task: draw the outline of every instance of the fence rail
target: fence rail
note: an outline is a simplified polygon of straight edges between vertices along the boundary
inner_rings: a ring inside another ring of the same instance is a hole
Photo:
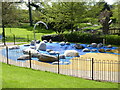
[[[1,55],[0,54],[1,60],[0,58],[1,62],[3,62],[9,64],[15,65],[17,66],[30,68],[38,70],[53,72],[55,73],[67,75],[71,76],[84,78],[94,80],[104,81],[115,82],[120,82],[119,78],[118,78],[120,71],[120,66],[119,68],[120,62],[120,61],[114,60],[97,60],[93,58],[84,58],[78,57],[74,58],[71,60],[71,64],[67,65],[61,65],[58,63],[57,65],[53,65],[48,63],[42,62],[36,60],[32,60],[31,54],[29,51],[29,55],[30,59],[25,61],[12,60],[12,58],[19,54],[20,53],[16,53],[16,55],[9,56],[9,51],[7,46],[6,48],[6,52],[5,50],[6,55],[5,56]],[[58,55],[58,61],[59,59],[59,53]],[[18,51],[16,52],[20,52],[22,51]]]
[[[120,28],[112,28],[110,29],[109,30],[109,34],[120,34]]]
[[[7,41],[5,42],[10,41],[11,41],[15,43],[16,42],[28,42],[34,39],[33,35],[28,35],[24,36],[22,35],[18,36],[17,34],[17,36],[13,34],[14,35],[7,35],[5,39]]]
[[[31,42],[29,41],[34,40],[34,38],[33,34],[25,35],[27,36],[23,35],[17,35],[17,36],[14,34],[10,35],[6,35],[5,39],[4,38],[0,39],[2,43],[3,42],[4,44],[4,39],[6,43],[7,42],[13,42],[14,44],[14,45],[18,42]],[[40,39],[40,35],[36,35],[36,37],[39,41]]]

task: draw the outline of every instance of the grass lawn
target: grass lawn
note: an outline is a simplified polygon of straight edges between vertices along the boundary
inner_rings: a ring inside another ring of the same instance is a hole
[[[22,28],[24,27],[20,28],[5,28],[6,40],[6,42],[14,42],[14,38],[13,35],[15,35],[15,42],[28,42],[32,40],[34,40],[34,38],[33,27],[28,26],[26,27]],[[37,40],[41,40],[41,36],[43,35],[52,34],[56,34],[53,30],[49,30],[48,28],[48,30],[39,28],[38,26],[35,31],[36,31],[36,38]],[[118,35],[107,35],[107,37],[112,38],[110,39],[115,38],[116,38],[116,39],[116,43],[118,39],[117,38],[119,38]],[[0,36],[2,33],[2,28],[0,28]],[[118,45],[112,45],[118,47],[120,46],[120,45],[116,44]],[[66,33],[68,33],[68,31],[63,32]],[[85,44],[91,44],[89,43],[85,42],[87,43]],[[112,40],[111,41],[112,43]]]
[[[2,66],[2,71],[3,69],[2,76],[2,87],[5,88],[118,88],[118,84],[116,83],[104,82],[100,82],[89,80],[87,80],[79,78],[72,77],[70,76],[60,75],[53,73],[41,71],[29,69],[27,68],[20,67],[9,65],[3,63]]]
[[[2,86],[2,63],[0,61],[0,90],[1,90]]]
[[[6,37],[6,41],[13,42],[14,38],[13,40],[13,33],[16,37],[16,41],[18,42],[23,41],[21,42],[25,41],[24,42],[28,40],[29,39],[30,40],[34,40],[34,36],[33,29],[29,28],[5,28],[5,32],[7,39]],[[36,29],[35,31],[37,32],[36,35],[36,39],[41,40],[41,36],[43,35],[50,34],[55,34],[55,32],[51,30],[47,29],[49,30],[37,28]],[[0,29],[0,33],[2,33],[2,29]]]

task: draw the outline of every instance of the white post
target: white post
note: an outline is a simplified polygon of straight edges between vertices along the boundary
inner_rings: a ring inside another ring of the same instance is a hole
[[[105,39],[103,39],[103,45],[105,45]]]

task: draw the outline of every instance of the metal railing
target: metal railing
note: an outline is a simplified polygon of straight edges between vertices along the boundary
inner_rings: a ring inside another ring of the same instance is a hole
[[[118,78],[120,70],[119,64],[120,66],[120,61],[118,60],[97,60],[93,58],[88,58],[76,57],[71,59],[71,63],[67,65],[62,65],[59,63],[55,65],[50,64],[48,63],[35,60],[32,60],[31,52],[29,52],[29,58],[30,56],[29,60],[23,61],[16,60],[12,60],[13,57],[15,57],[21,53],[21,51],[16,50],[16,54],[15,54],[11,56],[9,54],[9,50],[7,46],[6,46],[5,50],[6,49],[4,53],[6,53],[5,56],[3,56],[1,55],[0,57],[2,57],[1,62],[3,62],[9,64],[15,65],[17,66],[30,68],[38,70],[53,72],[55,73],[67,75],[71,76],[84,78],[94,80],[103,81],[116,82],[120,82],[119,78]],[[58,62],[59,60],[59,53],[58,55]]]
[[[17,36],[13,34],[14,35],[6,35],[5,40],[5,42],[13,42],[14,44],[14,45],[18,42],[31,42],[29,41],[34,40],[34,38],[32,34],[30,35],[25,35],[27,36],[23,35],[17,35]],[[36,35],[37,39],[40,39],[40,36],[38,35]]]

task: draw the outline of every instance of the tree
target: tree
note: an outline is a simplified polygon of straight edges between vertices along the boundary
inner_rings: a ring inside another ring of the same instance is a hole
[[[2,26],[2,3],[0,3],[0,26]]]
[[[19,22],[17,20],[18,14],[14,13],[16,12],[16,7],[14,3],[10,2],[2,2],[2,23],[3,33],[2,33],[4,45],[6,45],[5,40],[5,26],[13,26],[17,24]]]
[[[42,3],[37,1],[37,2],[36,4],[36,0],[33,0],[31,3],[30,0],[28,0],[28,4],[27,5],[29,9],[28,8],[29,12],[29,18],[30,26],[33,26],[33,20],[32,20],[34,16],[32,14],[32,7],[36,8],[35,12],[36,11],[42,10],[41,9]],[[38,6],[38,4],[39,4],[39,5]],[[37,13],[38,13],[38,12],[37,11]],[[35,18],[36,18],[36,17],[35,16]]]
[[[93,0],[90,0],[90,1],[86,3],[86,8],[87,6],[84,20],[84,22],[91,23],[92,25],[97,24],[98,24],[98,18],[100,13],[103,8],[103,4],[101,2],[97,2]]]
[[[68,3],[64,2],[55,2],[50,6],[46,5],[44,11],[43,9],[44,13],[44,21],[45,19],[48,24],[49,22],[50,27],[54,27],[52,29],[56,31],[58,33],[62,33],[67,29],[71,29],[72,32],[75,27],[76,23],[78,23],[82,22],[84,11],[85,11],[84,2],[66,2]]]
[[[6,26],[13,26],[19,23],[18,21],[19,13],[18,15],[17,10],[16,3],[10,2],[2,2],[2,24]]]
[[[112,14],[112,12],[111,12],[106,9],[106,11],[105,9],[102,13],[101,11],[100,18],[100,23],[102,24],[103,28],[103,34],[108,34],[109,28],[110,23],[111,25],[110,17]]]
[[[30,26],[33,26],[32,15],[31,5],[30,0],[28,0],[29,13],[29,16]]]
[[[113,9],[112,7],[113,16],[112,17],[114,21],[114,26],[119,27],[120,27],[120,12],[119,14],[120,10],[120,1],[116,2],[112,5]]]
[[[108,34],[110,23],[111,25],[112,21],[110,18],[112,15],[112,11],[110,10],[110,6],[106,3],[104,3],[104,6],[101,13],[100,14],[99,21],[101,24],[103,28],[102,27],[103,30],[103,34]]]
[[[18,9],[17,12],[19,12],[19,18],[17,19],[19,23],[19,24],[24,23],[29,23],[29,19],[28,10],[26,10]]]

